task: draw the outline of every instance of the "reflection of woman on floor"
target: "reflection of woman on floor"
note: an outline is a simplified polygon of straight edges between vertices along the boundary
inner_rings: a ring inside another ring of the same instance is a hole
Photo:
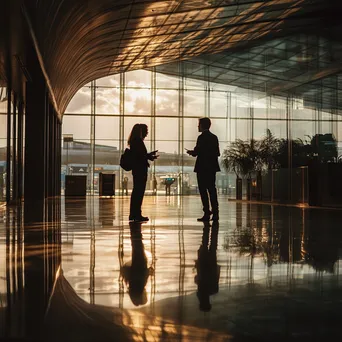
[[[198,258],[195,262],[195,266],[198,274],[195,277],[195,282],[198,287],[197,296],[199,300],[199,308],[203,311],[211,311],[210,295],[218,293],[219,287],[220,267],[217,263],[217,257],[216,252],[217,248],[218,232],[219,227],[217,222],[213,223],[211,228],[209,222],[204,222],[203,234],[202,239],[202,243],[198,251]]]
[[[145,254],[144,247],[142,240],[141,225],[140,223],[135,223],[131,222],[130,225],[131,238],[132,250],[132,260],[124,265],[121,270],[121,274],[125,282],[128,287],[128,291],[133,304],[137,306],[142,305],[147,303],[147,296],[145,287],[149,276],[153,270],[152,268],[148,268],[147,263],[147,258]]]

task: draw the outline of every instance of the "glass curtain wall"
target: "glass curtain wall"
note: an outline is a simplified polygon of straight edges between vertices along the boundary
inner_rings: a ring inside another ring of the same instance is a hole
[[[23,175],[24,165],[24,152],[25,130],[24,123],[25,113],[23,101],[18,101],[17,95],[13,92],[8,92],[8,88],[0,86],[0,202],[12,202],[21,201],[23,194],[23,189],[24,179]]]
[[[132,187],[131,173],[122,171],[119,166],[119,158],[127,144],[127,139],[134,123],[146,123],[149,127],[149,134],[145,141],[148,150],[159,150],[160,158],[150,166],[147,194],[166,194],[167,183],[171,183],[171,194],[194,194],[198,192],[196,179],[193,169],[195,159],[185,154],[185,148],[192,149],[195,145],[198,134],[197,129],[198,117],[209,116],[212,122],[211,131],[219,137],[221,153],[234,142],[239,140],[249,143],[263,140],[269,133],[277,142],[279,150],[277,168],[270,170],[263,170],[263,192],[265,200],[282,200],[288,190],[289,181],[297,190],[291,194],[293,202],[307,202],[307,163],[300,160],[301,151],[318,139],[335,145],[337,152],[336,158],[340,154],[342,133],[340,116],[336,113],[326,112],[321,108],[306,107],[301,98],[266,96],[263,92],[212,82],[210,67],[204,66],[201,80],[175,76],[170,76],[153,71],[139,70],[107,77],[91,82],[80,89],[68,106],[63,121],[63,129],[62,194],[63,192],[65,175],[87,175],[88,194],[97,194],[99,190],[99,172],[110,172],[116,174],[116,194],[124,193],[122,183],[127,176],[129,193]],[[236,197],[236,175],[232,172],[228,173],[223,170],[217,177],[217,185],[219,193]],[[257,173],[251,172],[252,182],[257,178]],[[248,191],[244,184],[244,194]]]
[[[0,87],[0,202],[6,201],[6,170],[7,148],[7,91],[6,87]]]

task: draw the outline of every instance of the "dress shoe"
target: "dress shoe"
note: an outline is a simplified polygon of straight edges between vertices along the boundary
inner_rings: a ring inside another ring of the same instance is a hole
[[[203,217],[199,218],[197,218],[197,221],[202,222],[206,222],[210,220],[210,215],[204,215]]]
[[[139,218],[140,222],[145,222],[149,221],[149,217],[140,216]]]
[[[148,217],[140,216],[136,217],[132,216],[129,216],[129,221],[132,222],[145,222],[149,221],[149,218]]]

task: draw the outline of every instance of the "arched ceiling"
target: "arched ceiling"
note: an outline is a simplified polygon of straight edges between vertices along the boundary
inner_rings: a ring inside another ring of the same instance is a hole
[[[250,94],[249,89],[257,91],[253,93],[253,97],[265,97],[265,94],[286,97],[290,95],[302,99],[305,107],[317,108],[336,113],[340,113],[342,109],[342,42],[329,38],[322,30],[314,34],[297,34],[270,40],[244,49],[240,51],[226,51],[213,55],[204,55],[195,57],[188,61],[174,62],[157,66],[156,71],[161,73],[203,80],[211,82],[212,86],[216,83],[240,88],[236,91],[245,91]],[[338,29],[342,31],[342,24]]]
[[[215,54],[225,51],[235,50],[243,46],[275,37],[300,32],[313,30],[326,18],[332,2],[321,0],[210,0],[206,1],[194,0],[171,0],[167,1],[143,0],[37,0],[33,3],[27,0],[26,5],[38,45],[59,111],[63,113],[72,97],[80,87],[94,79],[121,72],[161,65],[174,61],[191,59],[202,55]]]

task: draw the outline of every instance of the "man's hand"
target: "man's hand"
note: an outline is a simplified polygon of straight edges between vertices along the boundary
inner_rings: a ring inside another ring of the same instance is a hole
[[[186,150],[187,154],[191,155],[189,156],[194,156],[194,151],[192,150]]]

